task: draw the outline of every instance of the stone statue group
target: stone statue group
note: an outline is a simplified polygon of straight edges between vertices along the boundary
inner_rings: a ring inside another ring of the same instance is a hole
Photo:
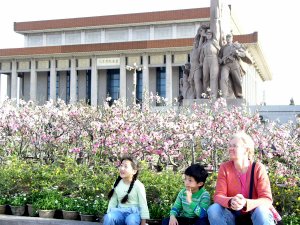
[[[190,53],[190,62],[185,64],[183,70],[184,72],[183,77],[180,82],[181,98],[186,99],[215,98],[219,97],[230,98],[243,98],[242,85],[242,77],[245,73],[242,61],[251,65],[252,62],[244,46],[237,42],[233,42],[233,34],[227,34],[225,43],[220,42],[214,33],[209,27],[208,25],[201,25],[198,30],[194,40],[194,45],[192,50]]]

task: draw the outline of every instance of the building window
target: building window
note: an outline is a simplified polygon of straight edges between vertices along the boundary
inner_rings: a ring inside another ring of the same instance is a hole
[[[177,38],[185,38],[194,37],[196,32],[195,29],[195,25],[193,23],[190,23],[186,24],[179,24],[177,25],[177,29],[176,34]]]
[[[100,43],[101,41],[101,31],[99,30],[87,30],[89,31],[85,31],[85,42],[86,44],[93,43]]]
[[[158,67],[156,70],[156,91],[158,96],[166,98],[166,68],[164,67]]]
[[[42,46],[43,44],[43,35],[41,34],[32,34],[28,35],[28,46],[31,47]]]
[[[75,31],[77,32],[66,32],[65,35],[65,44],[67,45],[80,44],[81,42],[81,32]]]
[[[77,79],[76,84],[76,90],[77,102],[79,99],[79,80],[78,71],[76,71],[76,81]]]
[[[61,45],[62,43],[62,37],[61,33],[50,33],[46,35],[46,45],[49,46]]]
[[[134,41],[149,40],[150,38],[150,31],[149,27],[136,27],[132,29],[132,40]]]
[[[66,78],[66,103],[68,104],[70,101],[70,71],[67,71]]]
[[[107,29],[105,32],[105,42],[119,42],[128,41],[128,30],[127,28],[125,29]]]
[[[137,103],[142,103],[143,97],[143,76],[142,71],[137,71],[137,79],[136,94]]]
[[[111,98],[110,104],[112,104],[115,99],[116,101],[119,97],[120,81],[120,73],[119,69],[111,69],[107,70],[107,93],[108,97],[112,97]]]
[[[154,29],[154,37],[156,40],[161,39],[171,39],[172,37],[172,26],[168,25],[163,25],[159,26],[156,26]]]
[[[86,73],[86,103],[90,105],[91,103],[91,70],[87,70]]]
[[[178,96],[182,96],[184,94],[182,93],[181,92],[182,88],[181,87],[183,80],[183,75],[184,71],[183,70],[184,68],[180,66],[178,67],[179,69],[179,91]]]

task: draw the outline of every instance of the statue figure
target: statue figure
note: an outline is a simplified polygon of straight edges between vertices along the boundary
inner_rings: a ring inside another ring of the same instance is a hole
[[[191,69],[190,72],[189,81],[192,86],[194,86],[195,93],[195,97],[198,99],[201,98],[202,93],[204,92],[203,87],[203,72],[201,67],[200,66],[200,55],[201,49],[206,38],[205,33],[208,28],[208,26],[204,24],[199,27],[199,28],[195,37],[194,42],[194,46],[190,54]]]
[[[194,99],[195,97],[195,93],[194,88],[192,83],[190,83],[189,79],[190,75],[191,65],[190,63],[186,63],[183,69],[183,78],[180,79],[180,89],[181,95],[183,98],[184,99]]]
[[[220,84],[220,88],[222,93],[222,97],[227,98],[233,98],[230,94],[230,87],[231,87],[235,98],[243,98],[242,85],[242,76],[245,72],[240,61],[241,60],[247,63],[251,64],[252,62],[250,58],[246,53],[246,50],[243,45],[242,45],[237,42],[233,43],[233,38],[232,34],[226,34],[226,40],[227,44],[222,47],[219,55],[220,59],[219,60],[221,67]]]
[[[218,57],[220,49],[219,40],[217,40],[214,36],[213,32],[209,29],[206,32],[206,39],[207,39],[202,46],[200,54],[200,66],[203,67],[203,88],[206,93],[211,97],[215,98],[218,97],[218,82],[219,68]]]

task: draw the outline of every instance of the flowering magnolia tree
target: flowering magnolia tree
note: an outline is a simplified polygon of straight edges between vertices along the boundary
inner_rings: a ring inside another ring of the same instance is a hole
[[[281,124],[275,122],[265,123],[261,122],[258,114],[249,113],[246,107],[227,107],[225,100],[221,98],[203,105],[195,105],[189,108],[179,107],[161,107],[155,108],[145,104],[142,108],[139,104],[126,107],[123,101],[115,101],[111,107],[106,103],[100,107],[93,107],[82,104],[66,104],[62,101],[50,102],[41,106],[37,105],[32,102],[21,102],[17,107],[14,102],[6,101],[0,106],[0,138],[1,142],[0,151],[2,159],[10,155],[15,155],[25,159],[29,158],[38,160],[42,163],[50,163],[58,160],[60,156],[71,155],[88,163],[105,163],[109,161],[115,162],[118,157],[125,154],[131,154],[145,161],[154,166],[166,166],[171,165],[180,169],[193,162],[201,162],[216,170],[221,162],[227,159],[227,144],[232,134],[242,129],[252,136],[255,142],[257,160],[263,160],[270,170],[279,175],[290,177],[289,183],[295,185],[297,181],[300,150],[299,135],[299,129],[293,123]]]

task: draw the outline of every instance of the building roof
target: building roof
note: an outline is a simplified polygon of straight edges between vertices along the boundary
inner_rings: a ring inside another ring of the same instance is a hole
[[[128,14],[112,15],[91,17],[75,18],[64,19],[50,20],[39,21],[19,22],[14,22],[14,31],[18,33],[28,33],[40,31],[49,31],[65,29],[64,30],[70,29],[74,30],[74,28],[81,29],[89,29],[97,27],[105,27],[125,25],[142,24],[151,24],[175,21],[185,21],[189,20],[194,21],[199,21],[200,18],[209,20],[210,16],[210,7],[207,8],[198,8],[177,10],[165,11],[152,12],[138,13]]]
[[[127,14],[77,18],[38,21],[20,22],[14,22],[14,28],[15,32],[23,34],[43,32],[90,29],[96,28],[119,27],[158,24],[165,24],[185,22],[199,22],[203,21],[208,22],[210,18],[210,7],[205,8],[199,8],[175,10],[168,11],[150,12]],[[91,54],[95,55],[112,54],[133,53],[153,52],[180,51],[191,51],[193,44],[193,38],[186,38],[182,39],[153,40],[125,42],[88,44],[55,46],[30,47],[22,48],[0,49],[0,59],[10,59],[12,58],[19,59],[31,57],[38,58],[53,56],[58,57],[78,56]],[[255,68],[263,80],[271,80],[272,78],[270,71],[258,42],[258,33],[256,32],[250,34],[234,35],[234,40],[246,45],[253,58]]]

